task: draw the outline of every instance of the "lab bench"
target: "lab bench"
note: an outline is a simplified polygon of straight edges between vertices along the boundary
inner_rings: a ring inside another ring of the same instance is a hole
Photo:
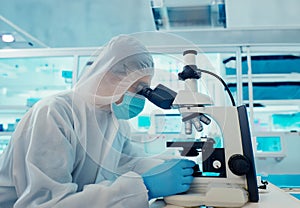
[[[244,205],[243,208],[280,208],[284,207],[293,208],[299,208],[300,206],[300,200],[299,200],[280,188],[270,183],[269,182],[267,190],[263,191],[259,193],[259,198],[260,196],[259,202],[255,203],[250,203],[250,202]],[[166,205],[162,199],[157,200],[150,203],[150,208],[181,208],[176,206],[170,205]],[[203,206],[200,207],[203,208]]]

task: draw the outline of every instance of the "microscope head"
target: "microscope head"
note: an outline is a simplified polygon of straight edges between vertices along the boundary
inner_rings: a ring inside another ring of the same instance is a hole
[[[172,105],[173,102],[177,94],[177,93],[172,90],[161,84],[159,84],[156,88],[152,89],[147,85],[145,85],[144,83],[140,83],[137,88],[138,94],[142,95],[146,98],[151,102],[157,106],[164,109],[171,109]]]

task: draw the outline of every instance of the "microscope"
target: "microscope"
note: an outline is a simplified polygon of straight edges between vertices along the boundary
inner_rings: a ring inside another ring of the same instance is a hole
[[[197,68],[196,61],[197,51],[193,50],[188,50],[183,53],[185,66],[183,67],[183,71],[178,74],[179,80],[185,81],[185,89],[176,92],[160,84],[154,90],[147,86],[140,86],[139,93],[143,95],[151,102],[161,108],[166,109],[177,108],[182,116],[182,120],[185,125],[185,133],[190,136],[194,128],[200,133],[203,129],[203,125],[209,125],[213,120],[220,130],[223,142],[221,147],[215,145],[215,138],[205,137],[181,140],[167,141],[166,148],[180,148],[181,157],[192,158],[196,157],[201,159],[194,168],[194,180],[188,192],[171,196],[165,197],[164,200],[167,204],[174,205],[178,207],[198,207],[202,205],[216,207],[241,207],[248,202],[258,202],[259,198],[255,166],[250,132],[246,108],[244,105],[240,106],[236,106],[232,95],[225,82],[217,75],[209,71]],[[212,100],[208,95],[198,92],[198,81],[201,77],[203,73],[210,75],[222,82],[231,100],[232,106],[215,106]]]

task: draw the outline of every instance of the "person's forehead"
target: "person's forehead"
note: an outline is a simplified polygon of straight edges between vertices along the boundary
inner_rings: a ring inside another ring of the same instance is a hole
[[[141,83],[143,83],[150,84],[151,80],[151,76],[147,76],[143,77],[137,80],[132,86],[135,86]]]
[[[136,82],[137,83],[143,82],[146,83],[150,83],[151,79],[151,76],[146,76],[144,77],[143,77]]]

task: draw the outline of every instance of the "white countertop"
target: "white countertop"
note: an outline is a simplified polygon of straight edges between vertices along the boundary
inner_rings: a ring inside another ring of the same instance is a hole
[[[260,198],[258,203],[247,203],[247,204],[242,207],[244,208],[281,208],[285,207],[292,208],[300,208],[300,200],[299,200],[292,196],[288,193],[272,184],[269,183],[267,190],[265,191],[260,192],[259,195]],[[170,208],[174,208],[177,206],[166,206],[166,204],[162,201],[164,200],[157,200],[150,204],[150,208],[165,208],[163,207]]]

